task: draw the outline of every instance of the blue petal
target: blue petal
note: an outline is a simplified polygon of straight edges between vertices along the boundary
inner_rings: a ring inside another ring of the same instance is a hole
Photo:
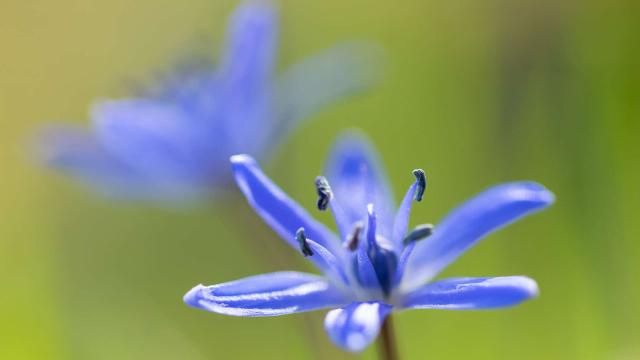
[[[380,283],[376,274],[375,268],[370,258],[367,253],[367,247],[363,240],[363,244],[360,244],[353,258],[354,264],[354,271],[360,284],[365,288],[370,290],[381,289]],[[379,295],[383,295],[381,291]]]
[[[459,278],[447,279],[429,284],[406,295],[403,301],[403,307],[419,309],[426,308],[460,310],[468,310],[489,309],[513,306],[538,295],[538,288],[536,282],[528,277],[518,276],[510,276],[508,277],[478,278]]]
[[[38,151],[41,158],[50,166],[67,172],[82,182],[89,184],[107,193],[116,192],[120,188],[125,189],[141,180],[141,176],[128,166],[112,156],[98,143],[93,136],[83,129],[71,127],[56,126],[45,129],[39,138]]]
[[[393,287],[397,286],[401,281],[404,275],[407,263],[411,256],[415,247],[417,241],[412,241],[404,247],[400,255],[394,276],[392,284]]]
[[[115,198],[146,200],[164,202],[169,202],[177,204],[204,197],[211,189],[207,187],[199,187],[179,182],[163,181],[141,173],[110,153],[90,134],[86,130],[78,128],[56,126],[45,130],[39,140],[38,149],[40,157],[51,167],[65,172],[82,183],[91,187],[103,195]]]
[[[347,132],[339,137],[330,156],[326,169],[326,175],[335,196],[336,202],[340,204],[346,218],[340,222],[354,226],[356,222],[367,220],[367,204],[374,203],[378,216],[378,224],[379,234],[387,238],[391,236],[392,215],[395,210],[395,206],[392,193],[388,185],[386,175],[371,144],[362,134],[354,132]],[[344,239],[348,234],[341,234]]]
[[[325,50],[288,68],[277,80],[276,117],[279,122],[278,128],[274,128],[273,141],[277,141],[288,133],[297,123],[310,117],[325,106],[349,96],[367,89],[376,83],[380,76],[381,50],[372,44],[361,42],[351,42],[338,45]]]
[[[229,86],[250,90],[254,90],[265,85],[272,75],[277,48],[278,28],[278,18],[277,11],[271,6],[263,2],[245,2],[236,9],[230,17],[227,32],[226,47],[222,57],[219,70],[224,81]]]
[[[133,99],[131,100],[107,101],[96,104],[92,110],[92,119],[96,136],[105,148],[133,168],[145,174],[166,179],[180,179],[198,182],[210,182],[207,176],[211,174],[211,157],[204,157],[207,147],[201,147],[201,130],[180,108],[167,104],[145,99]]]
[[[345,212],[342,208],[340,203],[336,202],[335,197],[332,195],[329,204],[331,212],[339,233],[342,238],[344,246],[348,240],[347,234],[353,233],[353,226],[346,222],[347,218]]]
[[[457,208],[448,215],[436,226],[431,236],[423,241],[418,242],[407,264],[405,274],[401,284],[404,290],[415,289],[431,279],[444,268],[486,235],[524,216],[543,209],[553,203],[555,196],[541,185],[533,182],[514,182],[500,185],[490,188]]]
[[[386,316],[391,312],[392,306],[379,302],[354,302],[343,308],[333,310],[327,313],[325,320],[325,328],[329,336],[334,343],[345,350],[353,352],[359,352],[365,349],[377,336]]]
[[[225,315],[254,317],[255,316],[274,316],[314,310],[343,305],[346,301],[342,294],[321,277],[297,272],[278,272],[254,276],[226,283],[210,286],[197,285],[184,296],[184,302],[194,307]]]
[[[328,250],[342,262],[345,252],[341,245],[340,240],[323,225],[312,218],[303,208],[290,198],[263,173],[253,158],[247,155],[236,155],[231,158],[234,175],[237,183],[251,205],[264,221],[290,245],[298,251],[299,245],[295,239],[296,231],[302,226],[308,238],[313,240]],[[308,258],[323,270],[324,262],[318,257],[312,256]]]
[[[410,218],[411,209],[414,199],[417,186],[417,182],[414,182],[409,188],[403,199],[401,204],[396,214],[393,226],[393,233],[392,238],[394,245],[398,247],[402,247],[404,245],[402,243],[406,235],[409,222]]]
[[[224,123],[227,127],[228,136],[233,137],[232,152],[245,152],[260,155],[263,148],[268,145],[267,141],[268,137],[267,129],[274,126],[273,122],[272,95],[274,86],[272,79],[277,48],[278,28],[278,18],[276,9],[264,2],[246,2],[237,8],[231,16],[227,31],[226,47],[221,60],[219,71],[224,98],[220,105],[225,115]]]
[[[320,267],[328,277],[332,279],[341,280],[342,284],[347,285],[351,282],[346,272],[345,271],[344,264],[329,251],[325,247],[310,239],[306,239],[307,243],[311,249],[313,253],[314,260],[318,261]],[[318,257],[318,259],[314,258]]]

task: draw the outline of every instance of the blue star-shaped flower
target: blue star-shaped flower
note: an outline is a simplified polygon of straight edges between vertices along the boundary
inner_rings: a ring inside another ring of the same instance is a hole
[[[414,170],[416,180],[409,188],[397,212],[384,174],[371,147],[359,136],[347,135],[339,141],[326,169],[327,178],[319,177],[316,182],[319,209],[331,208],[339,231],[339,237],[318,222],[266,177],[252,158],[246,155],[233,156],[231,160],[238,185],[258,214],[290,245],[298,249],[325,274],[320,276],[297,272],[276,272],[211,286],[198,285],[185,295],[184,300],[189,305],[221,314],[240,316],[273,316],[326,308],[338,308],[328,312],[324,326],[335,344],[348,351],[361,351],[375,338],[386,316],[393,310],[432,308],[441,309],[487,309],[511,306],[538,295],[537,282],[524,276],[470,278],[455,278],[430,282],[438,273],[486,235],[528,214],[545,208],[554,202],[554,194],[535,182],[517,182],[502,184],[486,190],[457,208],[442,220],[439,226],[421,225],[408,232],[408,223],[412,201],[421,201],[426,184],[424,172],[419,169]]]
[[[378,57],[374,46],[361,43],[345,43],[329,49],[304,62],[292,66],[277,77],[273,74],[277,47],[278,27],[277,11],[265,2],[246,2],[235,10],[228,24],[226,46],[217,66],[193,66],[169,75],[138,98],[100,101],[91,108],[91,130],[67,126],[54,127],[45,132],[43,153],[48,164],[67,173],[107,195],[134,199],[184,202],[204,197],[222,188],[232,180],[226,161],[233,154],[246,153],[263,158],[302,120],[324,106],[371,85],[376,78],[375,66],[370,61]]]

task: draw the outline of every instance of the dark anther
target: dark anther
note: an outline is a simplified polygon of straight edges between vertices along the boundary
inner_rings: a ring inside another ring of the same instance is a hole
[[[431,235],[433,230],[433,225],[429,224],[423,224],[415,227],[405,238],[403,242],[405,246],[412,242],[421,240]]]
[[[304,228],[300,227],[296,232],[296,239],[299,244],[301,252],[305,257],[310,256],[314,254],[310,247],[305,234],[304,229]]]
[[[417,186],[415,194],[415,200],[419,202],[422,200],[426,187],[426,176],[424,170],[420,169],[414,169],[412,172],[415,177],[417,182]]]
[[[353,251],[357,250],[360,239],[361,234],[364,227],[363,223],[361,222],[357,222],[354,227],[351,233],[347,236],[346,246],[348,250]]]
[[[326,210],[329,203],[333,195],[329,184],[325,177],[321,176],[317,176],[315,180],[316,189],[318,196],[317,205],[318,209],[322,211]]]

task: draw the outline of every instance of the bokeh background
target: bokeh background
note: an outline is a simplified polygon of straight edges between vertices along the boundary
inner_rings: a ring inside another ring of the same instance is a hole
[[[412,223],[436,222],[453,206],[493,183],[519,179],[537,180],[555,192],[559,201],[549,210],[526,219],[489,237],[444,272],[443,276],[528,275],[540,282],[541,298],[512,309],[490,312],[413,311],[398,314],[395,321],[401,355],[413,359],[640,359],[640,189],[640,26],[638,1],[439,0],[389,1],[356,0],[299,1],[281,0],[281,66],[340,41],[355,38],[378,42],[386,51],[385,79],[368,93],[324,110],[286,141],[265,168],[282,187],[310,209],[316,200],[312,183],[337,132],[347,126],[365,129],[379,148],[397,194],[401,194],[412,180],[410,169],[426,168],[430,182],[424,203],[415,207]],[[180,57],[198,52],[217,53],[227,17],[237,2],[216,0],[152,1],[2,0],[0,10],[0,359],[189,359],[274,358],[336,359],[353,357],[332,347],[322,329],[322,313],[255,319],[226,317],[190,309],[181,302],[183,293],[197,283],[215,283],[277,269],[308,269],[298,254],[285,247],[238,196],[194,210],[168,210],[137,203],[116,203],[97,197],[61,175],[43,168],[30,153],[34,134],[40,126],[55,120],[86,123],[88,106],[97,98],[126,96],[136,82],[145,81]],[[248,235],[263,238],[265,248],[251,249],[241,240]],[[359,356],[375,359],[375,346]]]

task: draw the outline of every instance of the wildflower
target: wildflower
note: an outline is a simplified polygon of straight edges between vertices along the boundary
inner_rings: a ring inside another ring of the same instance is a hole
[[[511,306],[538,295],[536,281],[524,276],[455,278],[431,282],[438,273],[486,235],[526,215],[549,206],[554,200],[554,194],[535,182],[515,182],[498,185],[488,189],[456,208],[435,227],[427,224],[408,230],[408,223],[412,202],[422,200],[426,181],[425,172],[419,169],[413,171],[416,180],[409,188],[397,212],[383,172],[371,147],[361,138],[348,135],[339,141],[326,169],[326,177],[316,182],[318,194],[327,201],[339,231],[339,236],[315,220],[300,206],[269,180],[250,156],[238,155],[231,158],[235,178],[241,190],[259,215],[285,240],[319,268],[325,276],[290,271],[265,274],[211,286],[198,285],[185,295],[184,301],[191,306],[226,315],[245,316],[274,316],[334,307],[325,317],[326,331],[335,344],[349,351],[361,351],[376,337],[386,317],[394,310],[433,308],[438,309],[489,309]]]
[[[177,201],[183,202],[206,197],[225,187],[231,180],[227,165],[228,156],[242,152],[265,158],[272,152],[276,145],[300,123],[322,107],[371,85],[375,78],[375,66],[369,62],[376,58],[376,49],[364,43],[347,43],[336,46],[291,67],[276,77],[274,71],[278,32],[277,11],[265,2],[245,2],[234,11],[228,24],[226,45],[217,66],[192,66],[169,75],[136,98],[98,101],[90,110],[91,126],[90,130],[69,126],[57,126],[45,131],[43,155],[50,166],[63,171],[106,195],[140,200]]]

